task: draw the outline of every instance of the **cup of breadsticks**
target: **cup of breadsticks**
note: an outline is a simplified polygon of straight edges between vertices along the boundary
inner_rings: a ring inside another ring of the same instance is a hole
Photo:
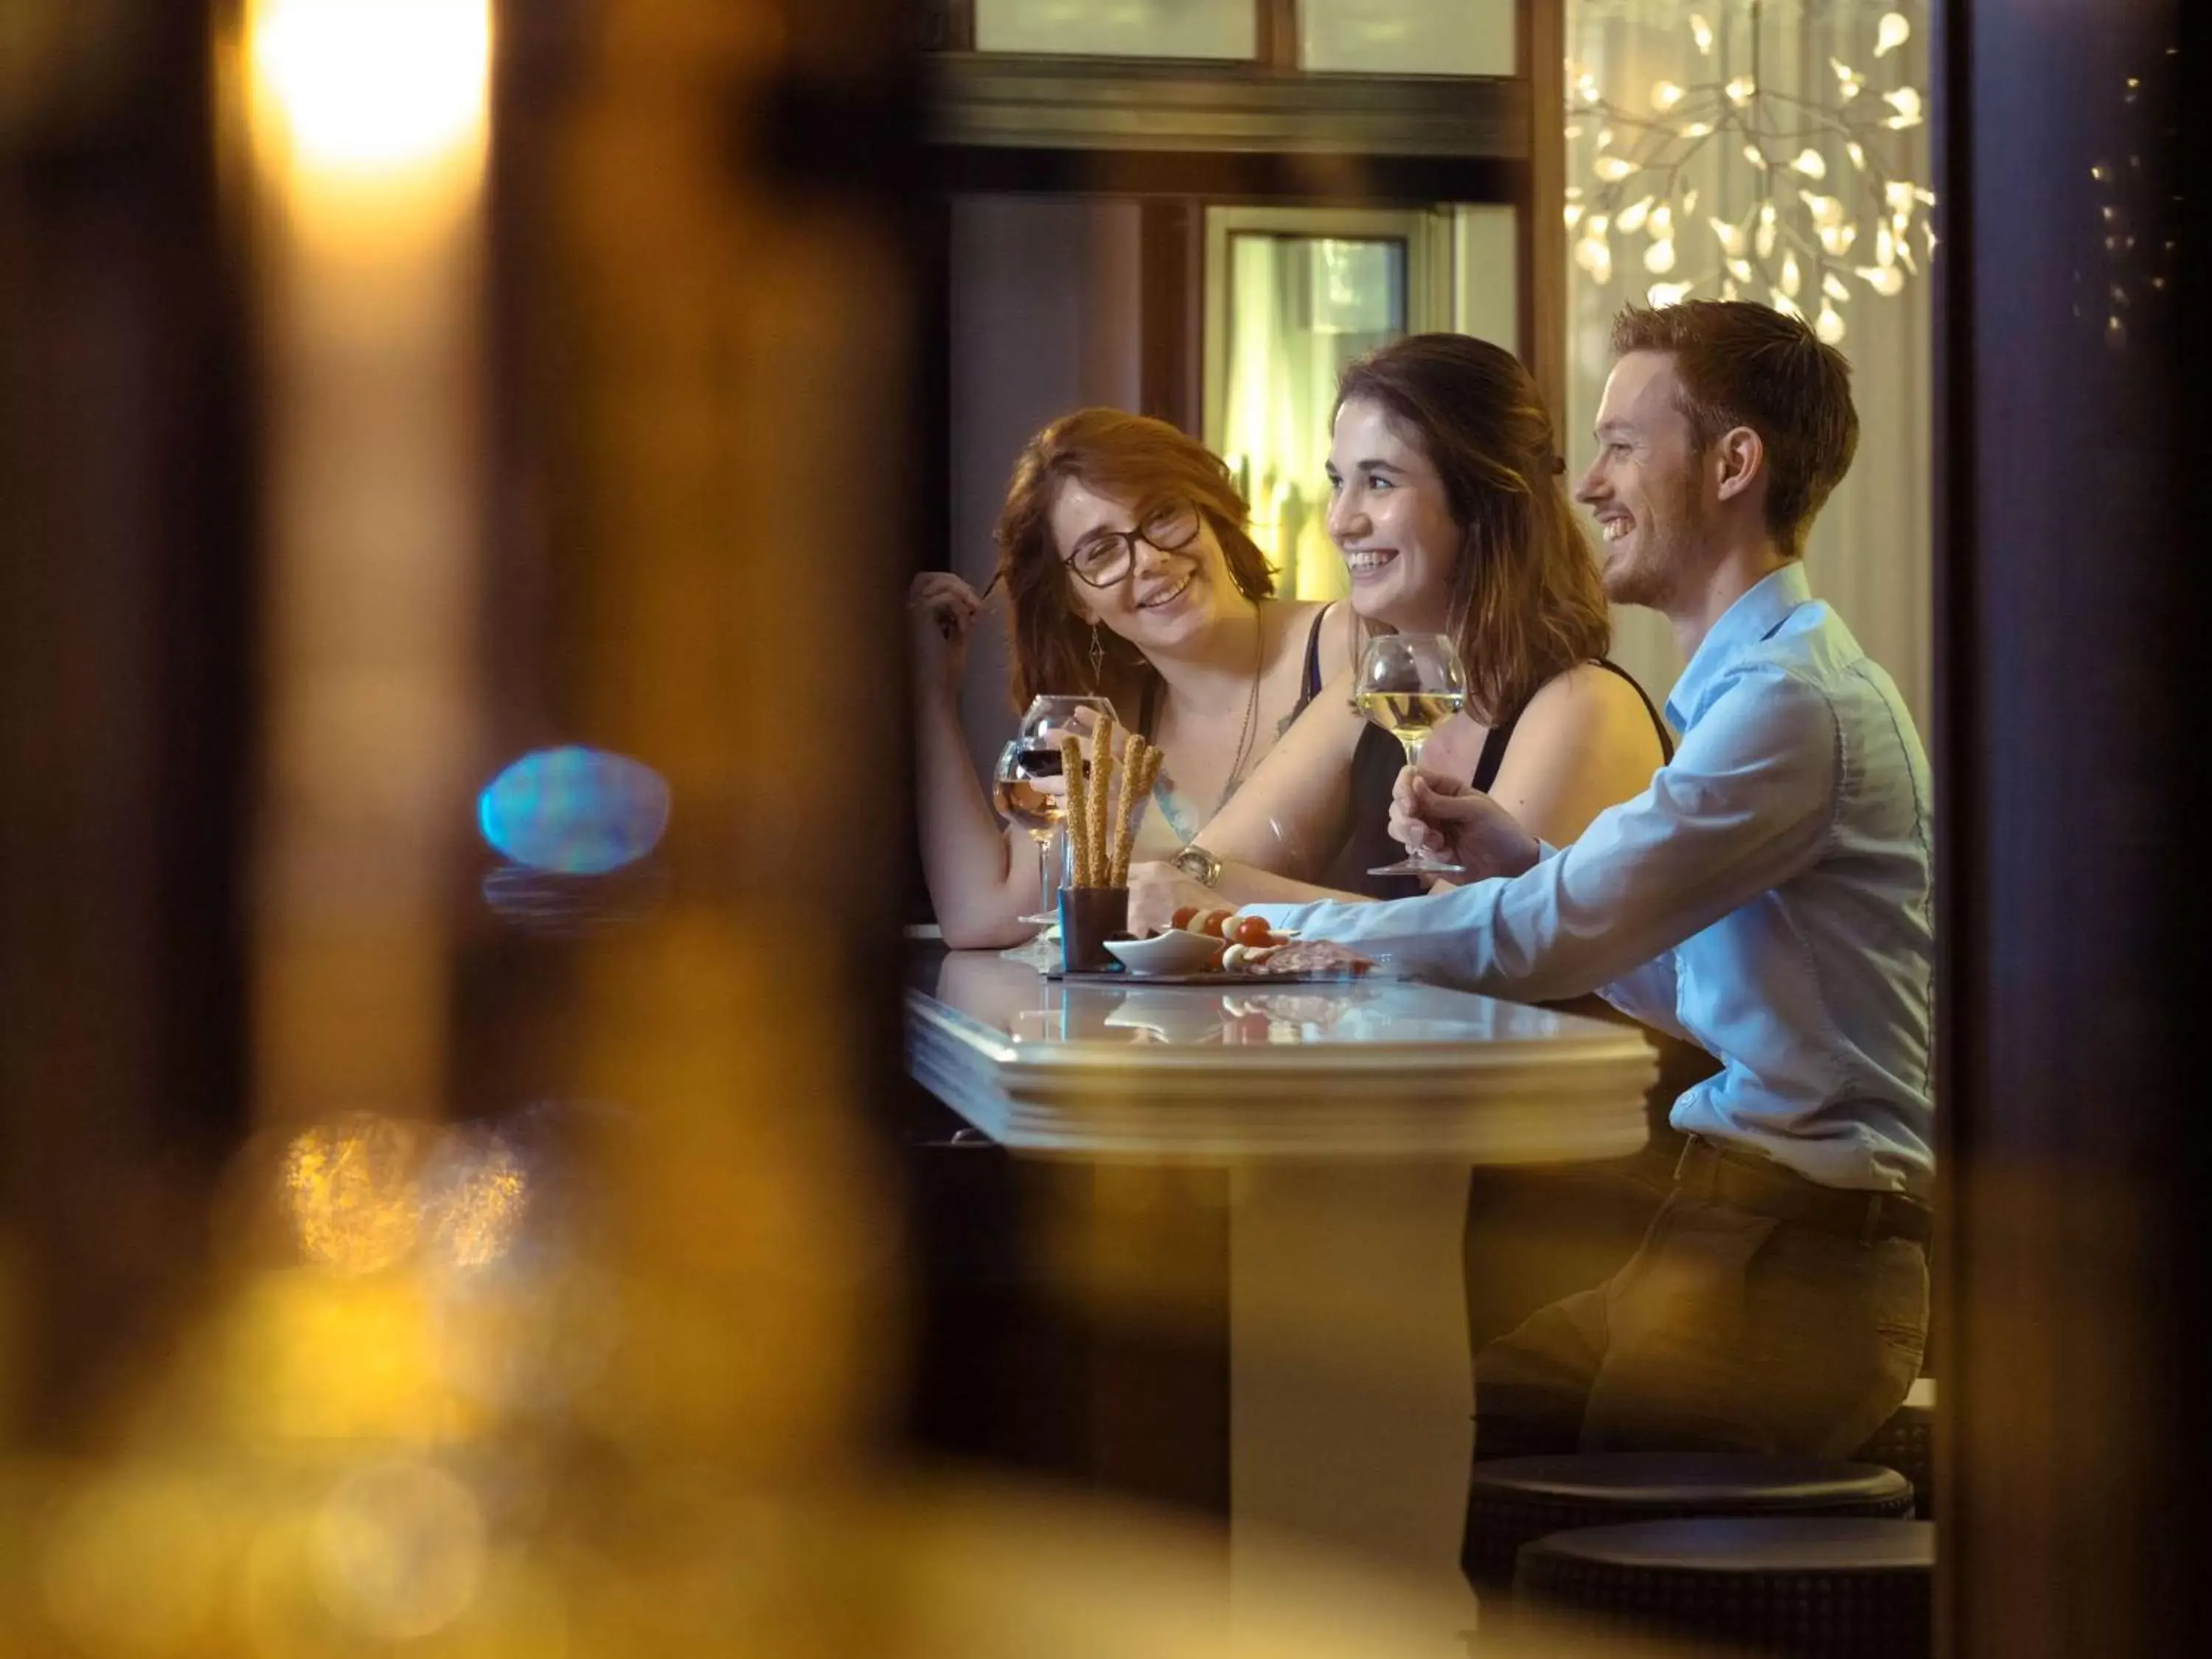
[[[1064,973],[1109,970],[1116,965],[1103,946],[1107,938],[1127,933],[1129,865],[1135,836],[1158,775],[1162,751],[1137,733],[1128,733],[1119,757],[1115,754],[1115,723],[1110,714],[1103,720],[1091,739],[1092,762],[1086,777],[1079,739],[1070,734],[1060,738],[1066,792],[1064,822],[1070,845],[1071,881],[1059,895]]]

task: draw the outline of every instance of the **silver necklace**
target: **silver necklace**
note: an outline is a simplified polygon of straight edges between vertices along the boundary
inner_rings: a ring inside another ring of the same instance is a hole
[[[1264,663],[1264,622],[1256,602],[1255,611],[1255,659],[1253,673],[1237,747],[1227,780],[1212,811],[1217,817],[1242,782],[1255,732],[1258,698]]]

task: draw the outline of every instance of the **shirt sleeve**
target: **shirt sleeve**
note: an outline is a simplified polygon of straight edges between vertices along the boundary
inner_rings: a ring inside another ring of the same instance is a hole
[[[1728,913],[1811,866],[1827,840],[1836,803],[1841,738],[1834,712],[1821,692],[1779,668],[1759,666],[1738,673],[1685,735],[1676,755],[1642,794],[1599,814],[1577,841],[1515,878],[1492,879],[1420,897],[1376,903],[1254,907],[1273,925],[1388,955],[1405,970],[1528,1001],[1557,1000],[1619,984],[1623,1010],[1642,1018],[1663,1006],[1662,1029],[1674,1027],[1674,999],[1656,960]]]

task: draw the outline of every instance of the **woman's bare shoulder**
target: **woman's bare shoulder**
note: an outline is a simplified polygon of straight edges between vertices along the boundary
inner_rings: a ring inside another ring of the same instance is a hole
[[[1582,663],[1563,672],[1544,684],[1528,701],[1516,728],[1516,735],[1534,735],[1539,741],[1584,741],[1601,734],[1616,741],[1648,744],[1656,757],[1661,747],[1653,719],[1637,685],[1622,674],[1596,663]]]

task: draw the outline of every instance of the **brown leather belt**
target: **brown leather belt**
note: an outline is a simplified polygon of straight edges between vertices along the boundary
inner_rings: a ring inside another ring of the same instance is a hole
[[[1772,1161],[1731,1152],[1692,1135],[1680,1155],[1675,1175],[1676,1191],[1689,1196],[1715,1198],[1744,1209],[1868,1243],[1897,1237],[1924,1244],[1932,1237],[1932,1212],[1925,1206],[1895,1192],[1857,1191],[1822,1186]]]

